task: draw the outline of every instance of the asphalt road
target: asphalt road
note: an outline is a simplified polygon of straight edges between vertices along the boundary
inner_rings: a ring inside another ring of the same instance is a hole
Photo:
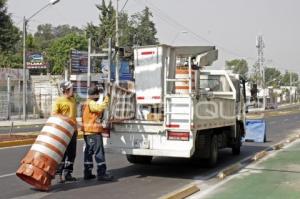
[[[11,129],[11,127],[0,127],[0,135],[1,133],[5,134],[10,133],[10,130],[12,134],[13,133],[23,133],[38,132],[43,128],[43,124],[39,124],[37,125],[33,125],[19,126],[15,126]]]
[[[264,143],[246,143],[242,148],[241,156],[232,156],[230,150],[224,150],[220,151],[218,166],[214,169],[207,169],[186,159],[174,158],[155,158],[151,165],[133,165],[127,162],[124,156],[116,154],[107,153],[107,162],[109,170],[116,178],[116,182],[107,183],[92,181],[86,182],[82,180],[82,141],[79,141],[78,150],[78,155],[75,167],[75,176],[79,177],[79,181],[74,183],[66,184],[57,184],[53,180],[53,186],[50,192],[40,192],[33,189],[28,185],[17,178],[14,174],[18,167],[20,159],[27,153],[29,147],[10,148],[6,149],[0,149],[1,164],[0,165],[0,198],[85,198],[117,199],[148,198],[157,198],[176,189],[188,184],[195,180],[205,180],[209,178],[218,171],[223,168],[271,145],[274,144],[300,129],[300,114],[283,116],[268,118],[268,131],[267,138],[268,142]]]

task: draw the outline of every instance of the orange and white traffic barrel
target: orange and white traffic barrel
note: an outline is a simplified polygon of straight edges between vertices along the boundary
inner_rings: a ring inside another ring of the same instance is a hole
[[[48,190],[51,184],[51,180],[55,177],[56,170],[58,165],[62,160],[67,147],[75,131],[76,126],[75,122],[68,118],[60,115],[56,115],[49,118],[47,121],[40,134],[25,157],[21,160],[21,165],[15,174],[24,181],[40,190]]]
[[[186,81],[180,80],[175,82],[175,90],[176,94],[189,94],[189,89],[190,87],[189,82],[188,80]],[[176,69],[176,74],[175,79],[187,79],[189,78],[189,70],[187,69]],[[195,90],[195,71],[192,70],[191,72],[192,78],[192,91]]]

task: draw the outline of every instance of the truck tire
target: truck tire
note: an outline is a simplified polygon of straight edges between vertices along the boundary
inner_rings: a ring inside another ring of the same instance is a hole
[[[211,139],[210,148],[210,152],[209,157],[207,161],[207,167],[211,168],[215,166],[217,162],[218,158],[218,140],[217,135],[212,135]]]
[[[135,164],[151,164],[152,158],[154,157],[150,156],[146,156],[130,155],[126,155],[128,162]]]
[[[242,144],[241,140],[241,136],[242,126],[238,121],[236,125],[236,130],[237,136],[238,137],[234,138],[234,142],[232,146],[232,154],[235,155],[240,155],[240,151],[241,151],[240,149]]]

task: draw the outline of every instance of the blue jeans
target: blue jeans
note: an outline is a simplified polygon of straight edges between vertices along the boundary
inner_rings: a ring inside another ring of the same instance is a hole
[[[85,143],[84,150],[84,174],[88,175],[92,173],[93,165],[93,156],[94,156],[97,166],[97,176],[103,176],[106,172],[105,151],[104,153],[103,139],[101,134],[95,134],[93,135],[85,135],[84,138]]]
[[[77,138],[77,132],[74,132],[74,133],[66,150],[63,158],[61,162],[58,166],[56,174],[61,175],[64,173],[65,175],[74,173],[73,172],[74,163],[76,156]]]

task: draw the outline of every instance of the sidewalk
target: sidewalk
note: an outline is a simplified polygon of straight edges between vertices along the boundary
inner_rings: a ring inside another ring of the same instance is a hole
[[[291,103],[293,104],[287,103],[289,104],[282,104],[277,107],[277,109],[270,109],[264,110],[261,108],[249,108],[249,113],[262,112],[269,112],[284,109],[290,108],[297,107],[300,105],[300,103]]]
[[[41,125],[46,123],[47,119],[29,119],[25,121],[24,120],[20,120],[6,121],[8,120],[4,121],[0,121],[0,127],[10,127],[12,124],[13,121],[13,126],[28,126],[37,125]]]
[[[13,125],[14,127],[19,126],[29,126],[40,125],[44,125],[46,123],[47,119],[29,119],[25,121],[23,120],[16,120],[10,121],[4,120],[6,121],[0,121],[0,128],[3,127],[11,127],[13,121]],[[77,121],[80,123],[81,122],[81,118],[79,117],[77,117]]]
[[[250,165],[228,180],[222,182],[213,189],[206,192],[193,195],[191,198],[214,199],[280,199],[284,198],[289,199],[299,199],[300,197],[300,141],[296,141],[295,143],[271,155],[266,159],[254,165]]]

